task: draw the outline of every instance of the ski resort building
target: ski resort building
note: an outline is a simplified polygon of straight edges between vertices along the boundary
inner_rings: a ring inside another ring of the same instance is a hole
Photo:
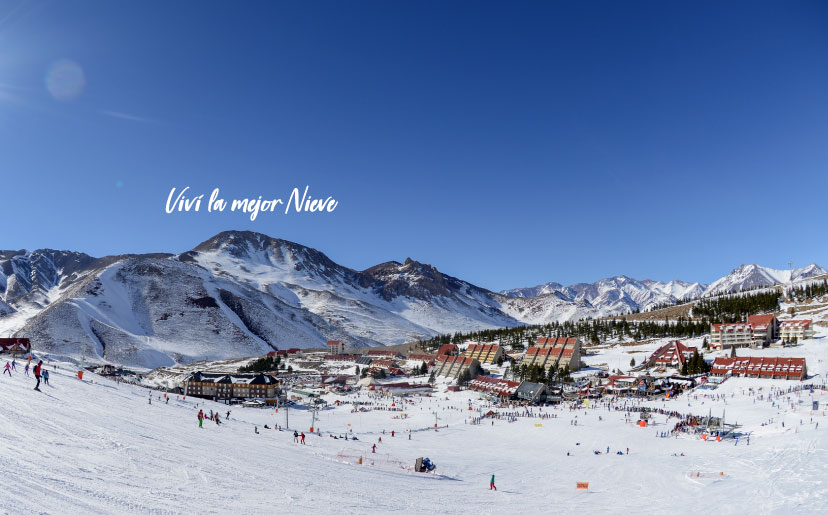
[[[780,322],[779,328],[780,334],[780,338],[785,342],[790,342],[813,338],[814,332],[811,320],[806,319],[804,320],[787,320]]]
[[[20,355],[29,353],[31,349],[30,339],[26,338],[0,338],[0,353],[15,355]]]
[[[481,375],[469,383],[469,388],[475,391],[487,394],[491,397],[496,397],[502,400],[510,399],[514,395],[521,384],[521,382],[511,381]]]
[[[445,355],[454,356],[459,354],[459,350],[457,345],[453,344],[444,344],[437,350],[437,355]]]
[[[345,346],[341,341],[337,340],[328,340],[327,345],[328,353],[332,355],[340,355],[345,353]]]
[[[753,346],[757,348],[761,348],[769,345],[776,340],[778,331],[778,322],[775,314],[767,314],[763,315],[753,315],[748,317],[748,323],[751,327],[753,334]]]
[[[723,377],[730,376],[776,379],[803,380],[807,376],[806,358],[758,357],[719,357],[714,360],[710,373],[711,375]]]
[[[434,366],[436,358],[436,354],[420,353],[412,353],[408,355],[408,360],[425,362],[429,368]]]
[[[360,356],[355,354],[329,354],[324,356],[323,360],[324,359],[328,361],[340,361],[357,362]]]
[[[514,396],[517,400],[531,404],[539,402],[544,402],[546,399],[547,388],[545,384],[526,381],[523,381],[515,391]]]
[[[564,337],[554,338],[546,338],[540,337],[537,341],[536,345],[529,348],[521,361],[528,366],[538,365],[548,370],[554,367],[562,369],[568,366],[571,371],[575,371],[581,368],[580,355],[581,349],[579,340],[576,338],[568,338]]]
[[[364,354],[368,356],[381,358],[390,359],[396,359],[402,357],[397,351],[389,350],[371,349]]]
[[[493,364],[504,357],[504,350],[500,345],[492,344],[470,344],[463,355],[467,357],[476,359],[482,363],[489,364]]]
[[[456,356],[438,355],[436,361],[434,370],[436,375],[457,379],[464,371],[468,370],[472,379],[480,374],[482,369],[478,360],[462,356]]]
[[[240,398],[244,399],[251,398],[277,398],[281,392],[276,379],[272,376],[265,374],[240,374],[236,375],[195,372],[186,379],[184,389],[185,395],[190,396],[218,400]]]
[[[668,343],[656,350],[642,365],[646,368],[661,366],[679,368],[697,351],[696,347],[685,346],[679,340]]]
[[[774,314],[748,316],[748,323],[734,323],[712,324],[711,329],[711,348],[718,350],[729,348],[743,348],[747,347],[762,348],[772,343],[777,337],[778,322]]]

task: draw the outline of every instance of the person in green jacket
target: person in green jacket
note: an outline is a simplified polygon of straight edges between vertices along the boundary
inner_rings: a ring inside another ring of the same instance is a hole
[[[495,475],[493,474],[490,481],[490,490],[494,489],[496,491],[497,489],[495,485]]]

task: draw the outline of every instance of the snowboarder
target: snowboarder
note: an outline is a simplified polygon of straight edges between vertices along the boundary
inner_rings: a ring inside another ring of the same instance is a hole
[[[11,369],[10,364],[11,363],[7,362],[4,368],[3,374],[8,373],[10,377],[11,375]]]
[[[493,474],[490,481],[490,490],[493,490],[497,491],[497,489],[495,485],[495,475]]]
[[[34,374],[37,382],[35,387],[34,390],[40,391],[39,388],[40,382],[41,380],[42,360],[40,360],[34,369]]]
[[[198,420],[199,428],[203,428],[203,424],[204,414],[202,410],[199,410],[198,415]]]

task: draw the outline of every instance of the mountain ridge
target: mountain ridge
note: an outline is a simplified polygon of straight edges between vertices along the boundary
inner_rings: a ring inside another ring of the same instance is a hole
[[[359,271],[339,264],[317,249],[250,231],[224,231],[181,253],[126,254],[96,258],[80,252],[45,249],[0,252],[0,333],[32,338],[42,350],[77,360],[107,362],[145,368],[209,359],[221,359],[260,354],[278,348],[323,346],[326,339],[340,339],[349,347],[396,344],[439,334],[621,314],[680,298],[703,288],[699,283],[640,281],[624,276],[568,286],[558,285],[534,296],[509,295],[491,291],[439,271],[435,266],[407,258],[402,262],[390,260]],[[825,272],[815,265],[785,276],[779,271],[746,264],[715,283],[721,289]]]

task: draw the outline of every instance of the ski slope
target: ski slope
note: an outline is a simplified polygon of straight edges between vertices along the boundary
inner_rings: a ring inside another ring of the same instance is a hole
[[[571,413],[568,408],[532,408],[533,414],[554,414],[557,418],[526,418],[469,425],[469,418],[490,409],[474,392],[445,393],[399,405],[404,411],[376,410],[354,414],[350,404],[322,411],[317,425],[323,436],[309,436],[305,446],[292,443],[292,432],[263,429],[263,425],[285,424],[285,410],[232,407],[231,419],[220,426],[206,420],[204,429],[197,428],[197,407],[227,411],[224,405],[196,399],[175,399],[165,405],[154,391],[152,404],[148,403],[149,390],[87,374],[81,382],[69,364],[49,364],[52,385],[33,392],[34,379],[23,375],[20,365],[13,377],[0,377],[3,412],[0,422],[0,486],[0,513],[114,513],[135,512],[213,513],[386,513],[390,511],[444,513],[619,513],[694,513],[701,506],[715,506],[717,513],[825,513],[828,489],[823,479],[828,469],[828,420],[823,415],[828,396],[823,392],[795,394],[775,405],[748,394],[775,386],[790,387],[801,383],[737,378],[726,381],[715,393],[727,395],[724,401],[690,395],[649,405],[702,415],[727,413],[727,419],[743,425],[742,432],[751,434],[750,445],[699,441],[688,437],[656,438],[655,432],[669,430],[676,421],[657,414],[654,425],[644,428],[624,421],[624,414],[596,407]],[[823,384],[828,363],[828,341],[821,337],[798,348],[808,359],[811,382]],[[408,470],[418,456],[429,456],[437,465],[437,475],[419,474]],[[290,427],[308,431],[312,415],[301,409],[289,410]],[[360,438],[356,441],[330,438],[350,430]],[[575,490],[575,481],[590,481],[589,491]],[[496,474],[497,492],[487,490],[490,475]],[[366,395],[327,399],[373,401]],[[820,412],[810,412],[812,399],[820,402]],[[400,400],[377,400],[385,409]],[[370,448],[382,436],[376,455]],[[441,429],[434,432],[435,412]],[[630,447],[630,455],[613,454]]]

